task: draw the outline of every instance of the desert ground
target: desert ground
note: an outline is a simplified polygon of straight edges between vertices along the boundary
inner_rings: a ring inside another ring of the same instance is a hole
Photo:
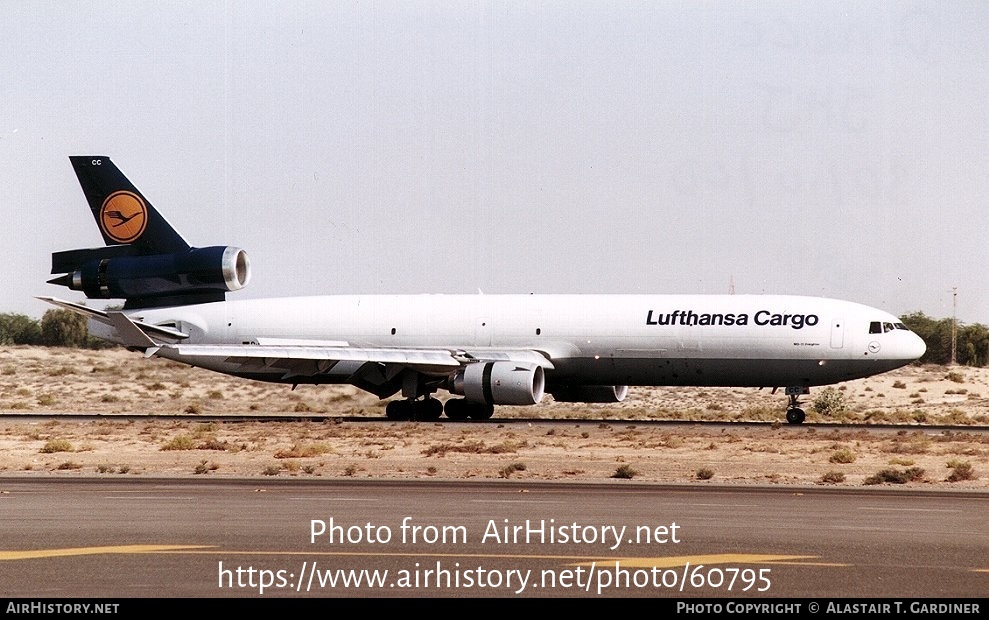
[[[118,349],[99,351],[54,348],[2,347],[0,359],[0,476],[301,477],[569,480],[624,484],[640,481],[665,483],[865,486],[880,484],[915,489],[989,489],[989,435],[976,429],[989,425],[989,370],[964,367],[910,366],[887,374],[814,390],[803,402],[808,422],[842,422],[856,425],[850,429],[750,423],[782,420],[787,397],[767,390],[721,388],[633,388],[625,402],[612,405],[555,404],[549,396],[540,407],[497,407],[494,420],[486,423],[345,421],[348,416],[384,417],[384,401],[349,386],[286,386],[238,379]],[[727,426],[661,426],[643,423],[651,420],[726,421]],[[288,421],[212,421],[222,415],[286,416]],[[928,429],[933,424],[959,425],[965,429],[945,432]],[[897,430],[878,430],[876,424],[897,424]],[[51,414],[98,414],[95,419]]]

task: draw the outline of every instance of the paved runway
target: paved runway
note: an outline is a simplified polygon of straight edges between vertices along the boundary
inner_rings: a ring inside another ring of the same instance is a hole
[[[15,597],[267,597],[357,596],[362,597],[774,597],[982,597],[989,588],[989,494],[928,492],[898,489],[770,488],[644,485],[619,480],[599,484],[495,482],[429,482],[162,480],[51,480],[0,478],[0,571],[4,595]]]

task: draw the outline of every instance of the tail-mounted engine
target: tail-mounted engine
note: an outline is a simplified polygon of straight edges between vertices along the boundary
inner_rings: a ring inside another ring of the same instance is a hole
[[[52,273],[63,275],[48,282],[84,292],[89,299],[126,299],[125,308],[138,308],[224,301],[226,291],[235,291],[247,285],[250,278],[250,262],[246,252],[240,248],[219,246],[189,249],[185,251],[168,254],[141,255],[133,246],[118,245],[102,248],[64,251],[52,254]]]

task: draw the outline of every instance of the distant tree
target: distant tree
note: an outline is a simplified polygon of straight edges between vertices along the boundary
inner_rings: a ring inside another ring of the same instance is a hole
[[[925,354],[918,360],[920,363],[945,364],[949,363],[951,358],[951,319],[934,319],[921,312],[914,312],[900,317],[903,323],[923,339],[927,346]]]
[[[928,347],[924,356],[919,359],[920,363],[947,364],[951,362],[951,348],[952,318],[934,319],[921,312],[915,312],[901,317],[901,321],[923,339]],[[981,324],[964,324],[958,323],[956,331],[956,361],[960,364],[972,366],[984,366],[989,364],[989,328]]]
[[[989,328],[981,324],[959,326],[958,343],[958,362],[970,366],[982,367],[989,363]]]
[[[87,321],[85,317],[68,310],[60,309],[53,309],[45,312],[41,321],[41,329],[42,343],[47,346],[75,347],[80,348],[88,346],[90,338],[86,325]]]
[[[2,313],[0,317],[0,345],[38,345],[42,343],[41,328],[38,321],[22,314]]]

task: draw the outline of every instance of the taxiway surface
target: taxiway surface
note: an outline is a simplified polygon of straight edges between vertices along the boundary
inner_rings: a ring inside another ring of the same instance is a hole
[[[0,562],[4,594],[13,597],[311,597],[315,596],[404,597],[577,597],[982,597],[989,586],[989,494],[915,491],[883,488],[860,489],[682,486],[507,482],[421,482],[202,480],[40,480],[0,478]]]

